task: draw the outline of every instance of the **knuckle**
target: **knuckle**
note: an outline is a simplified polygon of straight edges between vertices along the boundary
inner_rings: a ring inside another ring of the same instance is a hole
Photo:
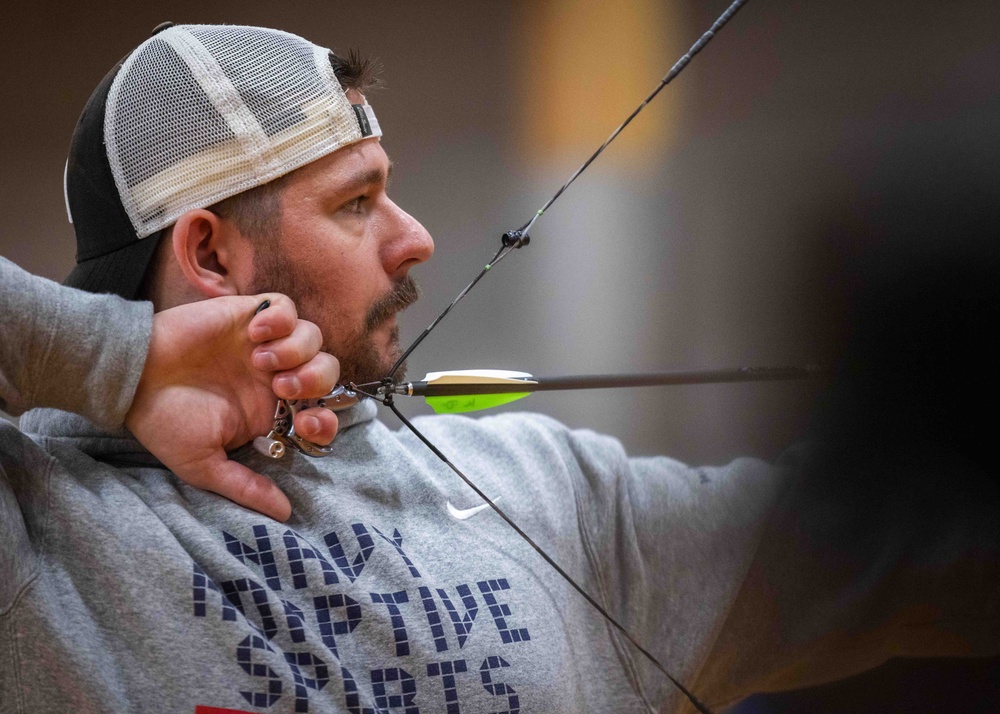
[[[310,363],[316,371],[317,377],[323,384],[331,388],[336,383],[340,376],[340,362],[336,357],[328,353],[320,352],[313,359]]]
[[[311,362],[297,368],[295,372],[302,386],[304,393],[308,394],[308,398],[317,398],[323,396],[329,392],[332,387],[328,384],[328,380],[324,378],[324,372]]]
[[[281,294],[274,294],[270,296],[271,303],[271,307],[261,313],[284,326],[290,332],[294,326],[297,319],[297,313],[293,302],[288,298]]]
[[[313,353],[318,351],[322,343],[322,334],[320,328],[315,324],[306,320],[299,319],[298,324],[302,334],[303,339]]]
[[[322,445],[327,445],[333,441],[338,430],[339,425],[337,415],[324,409],[325,413],[319,420],[319,427],[313,437],[316,442]]]

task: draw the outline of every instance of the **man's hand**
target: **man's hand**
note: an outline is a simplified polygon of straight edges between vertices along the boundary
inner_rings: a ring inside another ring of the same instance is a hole
[[[277,401],[275,395],[288,399],[317,398],[331,391],[339,377],[339,363],[334,356],[320,352],[321,333],[314,324],[298,319],[293,302],[281,294],[222,297],[179,306],[154,315],[152,336],[147,360],[131,407],[125,418],[125,425],[155,457],[187,483],[219,494],[239,504],[284,522],[292,513],[288,499],[272,481],[227,458],[227,452],[270,430]],[[335,413],[318,407],[295,415],[295,431],[316,444],[330,444],[339,426]],[[268,308],[254,313],[265,300],[271,301]]]

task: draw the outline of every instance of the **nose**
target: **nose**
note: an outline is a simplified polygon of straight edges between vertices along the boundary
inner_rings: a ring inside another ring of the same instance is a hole
[[[388,206],[389,222],[386,238],[383,242],[381,257],[385,271],[395,279],[403,277],[409,269],[429,259],[434,253],[434,242],[427,230],[414,218],[386,197]]]

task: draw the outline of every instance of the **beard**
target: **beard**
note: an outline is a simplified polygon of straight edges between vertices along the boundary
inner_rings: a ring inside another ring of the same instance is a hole
[[[361,332],[350,343],[339,348],[345,355],[343,359],[335,352],[330,352],[340,359],[342,381],[360,384],[376,382],[387,376],[401,353],[399,342],[399,325],[393,327],[390,333],[388,354],[382,355],[374,342],[373,333],[386,321],[413,304],[419,297],[419,289],[415,281],[408,274],[395,282],[388,293],[374,302],[367,312]],[[406,373],[406,362],[403,361],[392,376],[395,381],[404,380]],[[345,362],[346,356],[350,355],[349,362]]]
[[[377,382],[386,377],[401,354],[398,325],[389,334],[388,349],[383,353],[376,344],[373,333],[389,319],[415,302],[419,296],[419,289],[416,283],[408,274],[394,283],[390,291],[373,303],[366,313],[363,323],[353,334],[336,344],[327,335],[323,336],[322,350],[337,357],[340,364],[340,383],[367,384]],[[280,292],[293,300],[301,318],[309,320],[322,327],[322,313],[336,307],[325,305],[318,289],[278,250],[256,250],[254,257],[254,274],[250,293]],[[394,380],[399,381],[405,379],[406,365],[404,361],[393,375]]]

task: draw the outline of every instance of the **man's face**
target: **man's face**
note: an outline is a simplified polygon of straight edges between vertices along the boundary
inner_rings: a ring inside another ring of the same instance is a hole
[[[425,229],[387,197],[386,188],[391,164],[377,139],[367,139],[339,150],[291,173],[282,189],[280,234],[276,242],[278,249],[267,249],[268,241],[255,251],[252,293],[278,291],[294,299],[300,316],[319,325],[324,337],[324,349],[340,359],[342,381],[361,384],[385,377],[400,354],[396,314],[417,299],[416,286],[408,275],[408,270],[432,256],[434,243]]]

